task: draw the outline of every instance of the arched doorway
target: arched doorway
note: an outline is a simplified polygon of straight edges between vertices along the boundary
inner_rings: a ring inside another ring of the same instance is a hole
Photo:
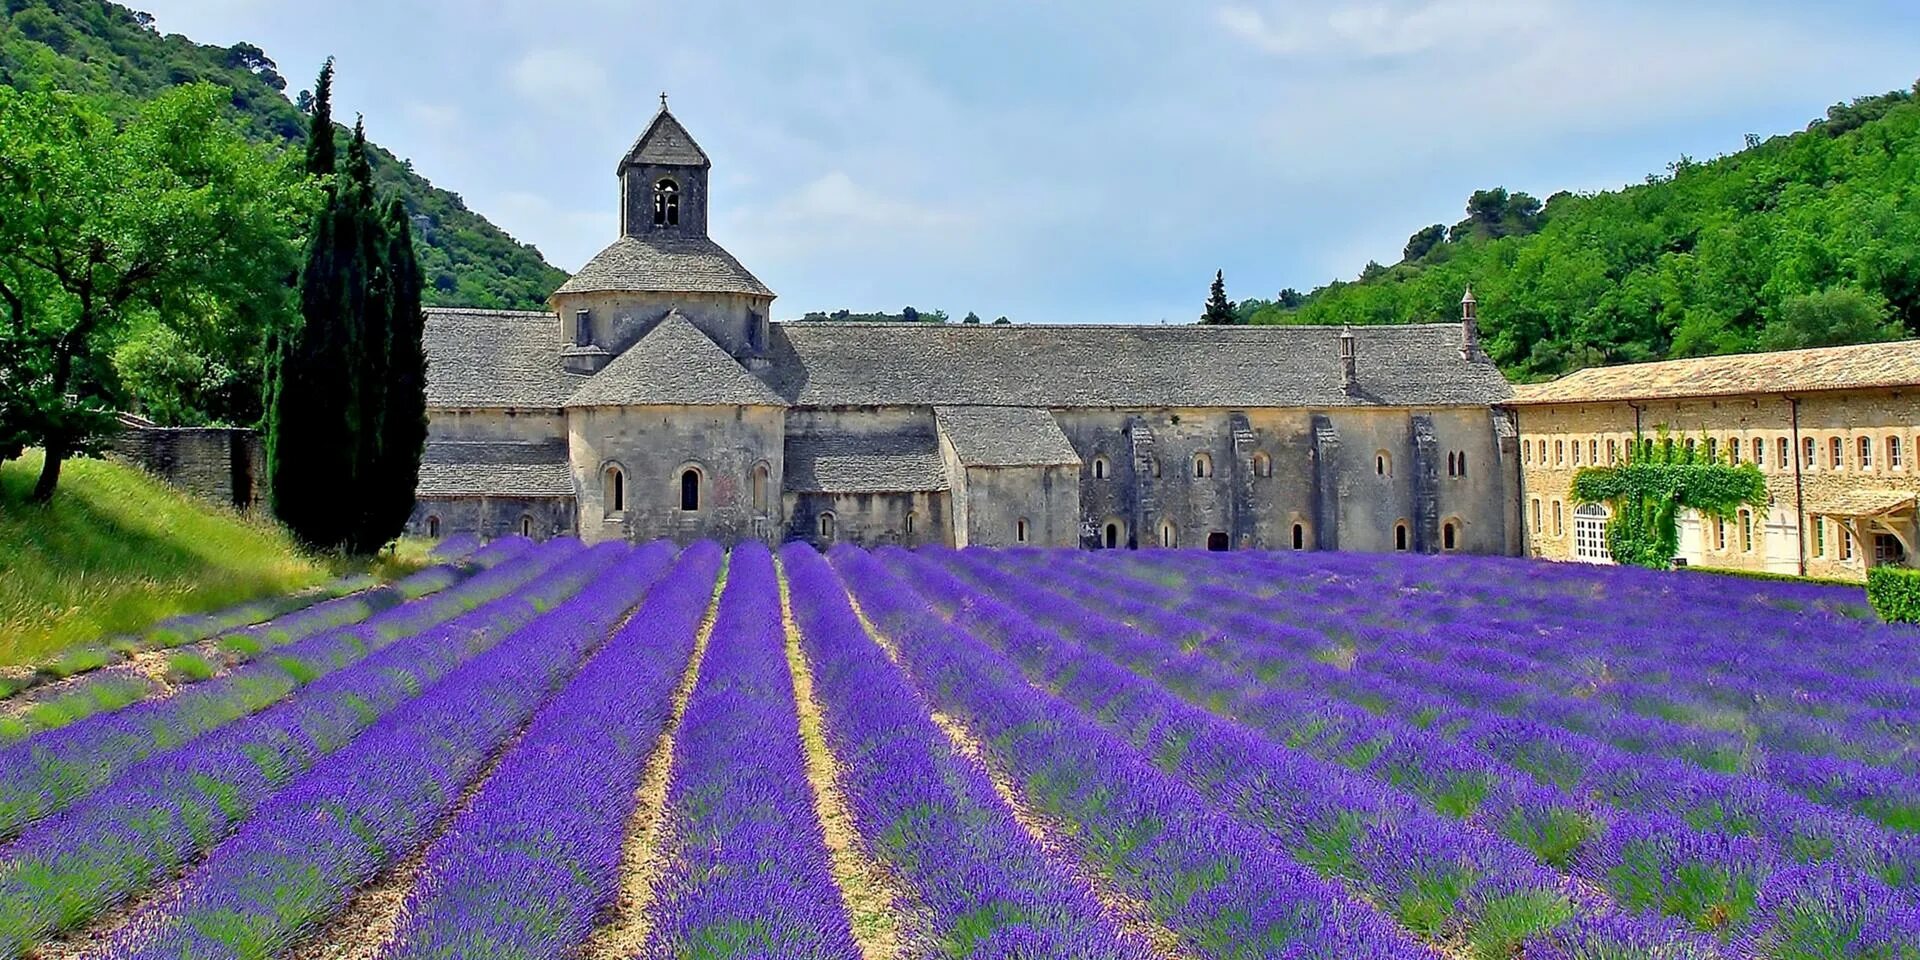
[[[1211,552],[1228,552],[1231,548],[1231,542],[1228,533],[1215,531],[1209,534],[1206,548]]]
[[[1119,525],[1114,523],[1110,523],[1106,525],[1104,532],[1104,546],[1108,549],[1114,549],[1118,547],[1119,543]]]
[[[1577,506],[1574,512],[1574,556],[1577,561],[1598,564],[1612,564],[1613,560],[1607,543],[1606,526],[1610,518],[1610,510],[1602,504],[1592,503]]]

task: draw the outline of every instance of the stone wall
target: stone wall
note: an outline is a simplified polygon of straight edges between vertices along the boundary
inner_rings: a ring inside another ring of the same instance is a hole
[[[558,313],[562,344],[581,343],[577,311],[588,310],[587,342],[597,345],[617,356],[639,341],[673,310],[678,311],[743,365],[767,353],[772,298],[739,294],[604,292],[557,295],[552,302]]]
[[[1406,550],[1435,552],[1445,549],[1444,530],[1454,527],[1453,551],[1490,554],[1515,552],[1508,533],[1517,477],[1487,408],[1412,410],[1385,408],[1340,409],[1321,413],[1303,409],[1255,409],[1242,412],[1195,408],[1146,411],[1059,410],[1055,417],[1083,461],[1080,479],[1081,544],[1101,548],[1112,526],[1117,545],[1159,546],[1169,538],[1179,548],[1203,548],[1224,536],[1230,549],[1292,549],[1297,529],[1302,548],[1390,551],[1397,548],[1396,526],[1407,527]]]
[[[245,510],[265,501],[266,476],[263,445],[257,431],[233,428],[164,428],[130,420],[122,422],[122,432],[110,441],[108,455],[138,466],[194,496]]]
[[[684,544],[708,537],[728,544],[748,539],[775,542],[786,526],[782,512],[784,410],[773,407],[697,406],[582,407],[568,412],[571,469],[579,495],[580,536],[589,543],[617,538],[638,541],[666,538]],[[691,469],[698,479],[697,509],[683,509],[682,476]],[[624,509],[614,509],[609,480],[612,469],[621,472]],[[766,471],[765,484],[756,489],[755,468]]]
[[[787,494],[786,498],[787,528],[783,539],[802,541],[824,550],[836,543],[848,543],[868,548],[886,545],[911,547],[927,545],[954,546],[949,494],[943,492],[898,493],[814,493]],[[831,513],[830,532],[822,527],[821,518]]]
[[[512,535],[526,536],[537,540],[576,535],[574,500],[567,497],[423,497],[418,500],[406,528],[409,535],[439,539],[457,533],[471,533],[487,539]]]
[[[1580,468],[1623,456],[1637,429],[1651,439],[1664,429],[1679,443],[1709,444],[1723,457],[1737,442],[1742,463],[1756,461],[1755,440],[1771,500],[1765,510],[1716,522],[1711,518],[1682,515],[1680,556],[1694,565],[1861,580],[1873,562],[1877,535],[1905,538],[1901,551],[1910,559],[1915,553],[1911,510],[1884,525],[1837,515],[1848,500],[1862,494],[1920,497],[1920,467],[1914,460],[1920,440],[1920,393],[1885,390],[1812,394],[1793,399],[1775,395],[1672,401],[1530,405],[1516,407],[1521,442],[1527,554],[1552,559],[1577,559],[1575,510],[1568,496],[1574,474]],[[1867,439],[1871,458],[1863,465],[1859,441]],[[1814,456],[1809,464],[1805,444],[1811,439]],[[1837,463],[1832,456],[1836,439],[1842,453]],[[1785,441],[1789,456],[1782,462],[1781,443]]]

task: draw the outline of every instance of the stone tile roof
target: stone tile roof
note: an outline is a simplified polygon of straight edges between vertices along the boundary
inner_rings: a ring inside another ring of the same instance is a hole
[[[545,313],[429,307],[424,311],[426,352],[428,356],[427,399],[430,408],[560,408],[586,378],[566,373],[560,364],[559,324],[554,314]]]
[[[1301,407],[1482,405],[1510,398],[1512,388],[1491,362],[1462,360],[1458,323],[1355,327],[1359,390],[1350,396],[1342,387],[1338,328],[1299,326],[1231,327],[1177,326],[977,325],[799,322],[775,324],[769,381],[794,406],[917,405],[1057,407]]]
[[[783,400],[736,361],[676,310],[671,312],[634,345],[593,376],[565,403],[569,407],[636,405],[737,405],[786,406]]]
[[[943,407],[935,407],[936,422],[941,435],[951,443],[962,464],[969,466],[1028,466],[1079,465],[1081,460],[1051,413],[1044,409],[1015,407]]]
[[[534,441],[488,440],[484,441],[457,441],[431,438],[423,451],[422,463],[452,465],[493,464],[546,464],[567,462],[569,455],[568,441],[563,436]]]
[[[663,106],[624,157],[616,173],[623,173],[628,166],[638,164],[712,166],[709,158],[675,117]]]
[[[422,462],[416,494],[422,497],[461,497],[484,496],[517,497],[574,497],[574,488],[569,468],[564,460],[546,464],[516,463],[444,463]]]
[[[829,435],[788,435],[785,445],[783,491],[795,493],[867,493],[944,491],[950,488],[933,434],[894,434],[872,435],[833,434]]]
[[[1674,360],[1584,369],[1550,382],[1516,387],[1512,404],[1536,404],[1727,396],[1756,393],[1797,393],[1830,390],[1902,387],[1920,385],[1920,339],[1897,342]]]
[[[555,295],[595,292],[737,293],[771,298],[774,294],[722,247],[705,236],[657,234],[643,237],[622,237],[593,258],[556,291]]]
[[[1916,496],[1912,490],[1853,488],[1822,494],[1816,491],[1808,500],[1807,511],[1811,514],[1840,517],[1873,517],[1916,508]]]

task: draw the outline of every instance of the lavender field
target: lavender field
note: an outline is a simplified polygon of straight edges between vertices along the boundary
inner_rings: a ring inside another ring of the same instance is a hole
[[[461,562],[376,604],[349,596],[292,612],[209,617],[206,667],[183,677],[103,671],[0,701],[0,956],[150,958],[1585,958],[1920,958],[1920,632],[1877,623],[1858,590],[1498,559],[1320,554],[882,550],[547,543],[510,539],[460,547]]]

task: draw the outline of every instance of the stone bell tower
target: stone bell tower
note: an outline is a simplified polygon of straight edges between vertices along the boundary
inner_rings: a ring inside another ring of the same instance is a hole
[[[665,95],[661,94],[661,109],[620,162],[617,173],[622,189],[621,234],[628,237],[706,237],[708,186],[711,161],[667,107]]]

